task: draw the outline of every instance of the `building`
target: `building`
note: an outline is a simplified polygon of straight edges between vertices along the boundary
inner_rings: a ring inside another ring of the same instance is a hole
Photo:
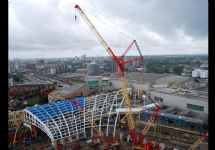
[[[21,111],[16,111],[8,113],[8,128],[16,127],[20,118],[20,113],[19,112]],[[23,122],[24,118],[22,114],[21,118],[21,122]]]
[[[90,88],[90,90],[101,90],[102,86],[102,76],[87,76],[86,79],[86,84],[88,84]]]
[[[97,90],[95,91],[99,90],[103,90],[105,86],[105,89],[109,89],[110,87],[107,86],[111,86],[111,90],[112,88],[112,83],[110,83],[110,79],[109,77],[95,76],[87,76],[86,79],[86,84],[88,84],[90,88],[90,90]]]
[[[192,72],[192,77],[197,77],[204,78],[208,78],[208,70],[196,69],[193,71]]]
[[[60,101],[60,102],[33,107],[27,108],[24,111],[24,121],[28,123],[36,126],[40,128],[48,135],[52,142],[52,145],[55,146],[57,145],[57,140],[60,140],[63,144],[66,137],[71,142],[75,137],[78,141],[81,137],[86,137],[86,130],[89,130],[91,126],[91,122],[88,122],[87,120],[74,104],[68,101]],[[120,108],[123,104],[123,97],[120,91],[115,91],[111,93],[104,94],[94,97],[89,97],[83,98],[85,97],[76,98],[76,100],[85,110],[85,115],[89,116],[93,121],[99,121],[99,128],[101,129],[101,124],[104,116],[108,121],[113,119],[112,114],[116,108]],[[110,126],[114,128],[114,132],[113,135],[115,135],[116,125],[112,125],[108,123],[106,125],[102,125],[107,127],[104,133],[110,133],[109,128]],[[114,119],[117,121],[120,116],[117,112]],[[91,133],[93,137],[94,132],[91,132]],[[90,117],[88,114],[89,111]],[[93,131],[93,128],[90,129]]]
[[[65,88],[52,91],[50,95],[48,95],[48,102],[50,103],[54,103],[58,101],[61,101],[67,99],[71,99],[75,97],[73,96],[77,97],[88,96],[90,94],[90,90],[89,85],[85,84],[76,84],[68,88]]]
[[[164,104],[172,105],[176,107],[179,107],[185,109],[191,109],[195,111],[206,113],[208,113],[208,106],[207,108],[208,100],[208,92],[206,91],[199,91],[191,89],[185,89],[186,87],[191,86],[198,83],[194,83],[193,80],[188,77],[179,76],[173,75],[155,74],[149,73],[143,73],[142,76],[142,84],[140,84],[140,82],[139,73],[130,73],[139,85],[139,86],[136,85],[133,80],[130,79],[126,73],[125,72],[125,77],[127,85],[133,87],[134,90],[139,90],[138,95],[138,97],[142,94],[141,90],[145,90],[147,92],[148,92],[150,97],[155,100],[158,99]],[[113,85],[115,89],[120,89],[119,81],[118,76],[114,75],[116,76],[110,77],[110,81]],[[140,85],[141,89],[140,91],[139,88]]]
[[[117,65],[113,59],[111,59],[111,73],[119,72],[117,70]]]
[[[87,75],[92,76],[94,76],[99,75],[100,71],[100,67],[99,64],[98,64],[94,62],[93,63],[87,64]]]
[[[157,90],[153,90],[149,91],[149,94],[151,98],[160,103],[176,107],[184,109],[191,110],[195,112],[208,114],[208,105],[207,107],[208,101],[208,93],[207,91],[203,91],[184,89],[177,89],[164,88]]]
[[[75,56],[75,60],[78,61],[79,59],[79,57],[77,56]]]
[[[41,65],[44,64],[44,60],[41,59],[37,61],[37,64]]]

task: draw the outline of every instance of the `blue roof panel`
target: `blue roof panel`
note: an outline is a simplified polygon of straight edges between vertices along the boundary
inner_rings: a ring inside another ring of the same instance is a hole
[[[33,115],[37,116],[42,122],[54,119],[51,117],[64,114],[70,112],[72,112],[79,109],[71,102],[67,101],[61,101],[57,103],[44,104],[46,105],[30,107],[26,109],[26,110],[30,111]],[[84,97],[80,97],[82,98],[77,98],[75,99],[84,109]],[[71,101],[74,99],[70,99]]]

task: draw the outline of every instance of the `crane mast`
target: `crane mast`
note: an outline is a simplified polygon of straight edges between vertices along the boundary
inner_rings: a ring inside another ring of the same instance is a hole
[[[125,55],[128,52],[124,52],[123,56],[119,59],[115,56],[113,52],[101,36],[92,24],[80,7],[77,5],[75,5],[75,7],[81,16],[89,27],[96,37],[101,44],[108,53],[116,63],[117,65],[118,70],[118,74],[121,90],[121,91],[124,96],[124,106],[125,106],[128,123],[129,128],[132,141],[133,141],[135,146],[137,145],[136,134],[135,125],[131,110],[131,107],[128,93],[126,83],[122,65],[123,65],[120,60],[122,60],[122,59]],[[128,51],[136,40],[134,40],[130,45],[126,51]],[[143,57],[142,56],[139,60],[143,59]],[[125,65],[125,62],[124,63]]]

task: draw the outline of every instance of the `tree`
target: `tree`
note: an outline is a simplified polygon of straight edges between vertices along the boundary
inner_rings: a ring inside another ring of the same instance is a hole
[[[183,71],[183,67],[179,66],[175,66],[173,69],[173,72],[179,74],[181,74]]]
[[[54,82],[52,83],[57,85],[57,82]]]
[[[163,73],[169,73],[169,67],[167,66],[165,66],[162,72]]]

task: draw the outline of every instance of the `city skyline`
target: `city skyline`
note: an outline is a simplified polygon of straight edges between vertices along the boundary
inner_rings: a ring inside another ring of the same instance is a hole
[[[208,55],[208,1],[168,1],[164,0],[160,1],[123,1],[121,0],[116,2],[110,1],[99,1],[95,3],[92,1],[60,1],[60,2],[48,0],[44,1],[19,1],[9,0],[9,59],[18,58],[22,59],[31,58],[52,58],[73,57],[85,53],[87,57],[100,56],[108,56],[108,54],[97,40],[76,10],[77,21],[75,18],[75,9],[74,7],[77,3],[83,10],[92,23],[116,55],[120,56],[130,44],[134,38],[137,41],[143,56],[152,55],[172,55],[183,54],[185,55],[204,54]],[[91,16],[92,15],[132,38],[130,39],[100,22]],[[133,55],[139,56],[134,44],[126,56]]]

